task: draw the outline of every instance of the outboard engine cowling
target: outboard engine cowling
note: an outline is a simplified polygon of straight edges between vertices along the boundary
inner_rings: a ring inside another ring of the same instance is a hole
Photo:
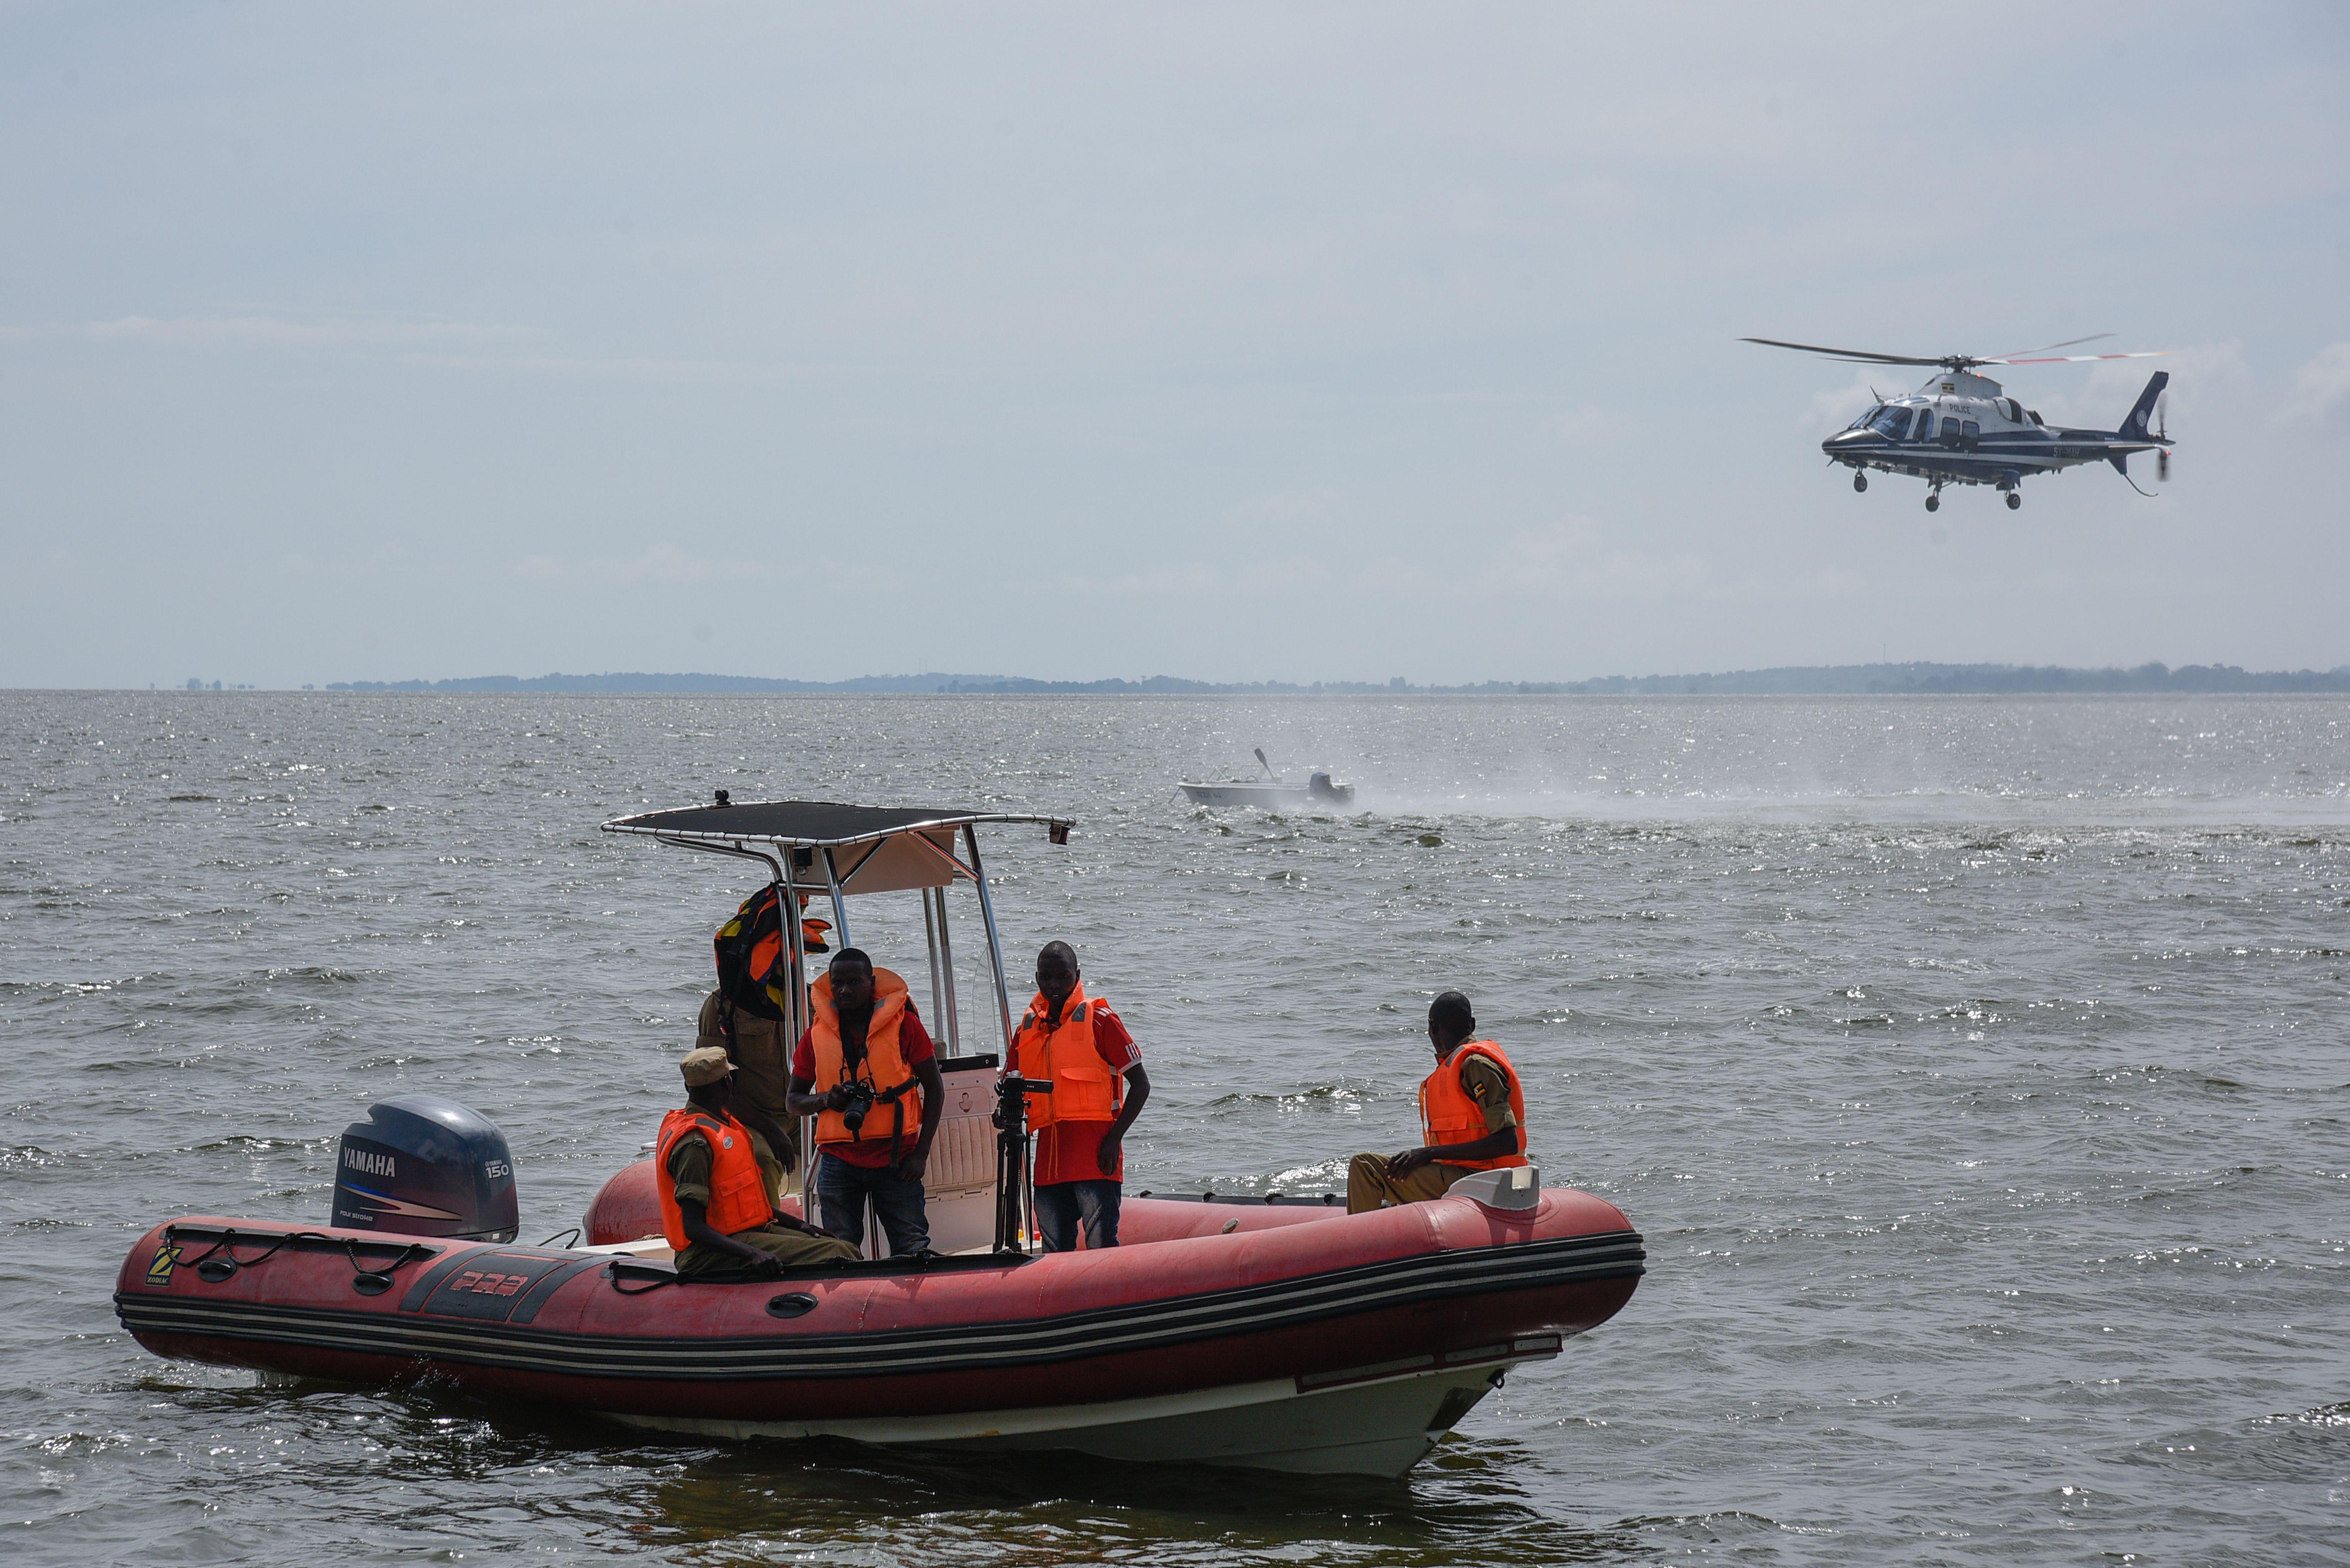
[[[368,1120],[351,1124],[340,1137],[330,1223],[336,1227],[503,1242],[514,1241],[519,1230],[518,1204],[510,1148],[501,1131],[489,1120],[457,1102],[435,1095],[413,1095],[372,1105]]]

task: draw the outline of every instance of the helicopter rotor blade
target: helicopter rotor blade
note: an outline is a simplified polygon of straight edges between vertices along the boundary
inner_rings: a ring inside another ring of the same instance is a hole
[[[1945,360],[1940,357],[1929,358],[1893,355],[1752,337],[1742,337],[1742,341],[1808,352],[1847,362],[1928,367],[1941,365]]]
[[[2074,356],[2059,356],[1997,358],[1981,360],[1977,363],[2015,365],[2113,360],[2166,356],[2169,351],[2139,351],[2135,352]]]
[[[2024,349],[2002,351],[1995,362],[2010,361],[2020,356],[2043,354],[2054,349],[2103,339],[2114,336],[2110,331]]]

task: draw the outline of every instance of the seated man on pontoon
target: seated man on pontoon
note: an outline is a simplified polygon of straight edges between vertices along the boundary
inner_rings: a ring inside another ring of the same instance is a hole
[[[770,1119],[735,1096],[734,1064],[722,1049],[697,1047],[680,1063],[689,1104],[665,1116],[656,1148],[656,1182],[665,1232],[681,1277],[735,1269],[772,1274],[785,1266],[855,1259],[858,1250],[774,1209],[751,1134],[757,1126],[771,1147],[784,1136]]]
[[[819,1218],[829,1231],[861,1247],[864,1241],[864,1207],[870,1199],[894,1257],[930,1251],[923,1179],[944,1106],[944,1089],[932,1044],[899,975],[875,966],[863,950],[847,947],[832,958],[827,972],[809,988],[812,1021],[795,1048],[786,1104],[793,1116],[816,1116],[817,1166],[807,1179],[819,1202]]]
[[[1494,1041],[1471,1039],[1477,1023],[1467,997],[1457,992],[1445,992],[1433,1000],[1427,1032],[1438,1063],[1419,1092],[1424,1145],[1388,1157],[1365,1152],[1353,1157],[1348,1172],[1347,1210],[1350,1214],[1442,1197],[1453,1183],[1477,1170],[1529,1165],[1523,1087],[1512,1064]]]

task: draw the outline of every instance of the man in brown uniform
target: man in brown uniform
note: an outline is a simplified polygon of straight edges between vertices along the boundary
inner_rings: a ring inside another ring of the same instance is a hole
[[[746,1103],[779,1127],[786,1141],[781,1149],[770,1149],[769,1139],[754,1127],[761,1168],[767,1178],[771,1201],[795,1189],[790,1179],[799,1167],[799,1118],[790,1115],[786,1106],[792,1042],[785,1038],[784,1023],[764,1018],[735,1005],[721,991],[713,990],[702,1005],[697,1026],[696,1048],[714,1048],[726,1052],[734,1065],[736,1105]]]
[[[1499,1165],[1524,1166],[1525,1135],[1522,1121],[1523,1095],[1508,1060],[1491,1041],[1471,1041],[1477,1023],[1468,999],[1457,991],[1439,994],[1430,1006],[1427,1033],[1438,1064],[1420,1092],[1423,1135],[1430,1143],[1389,1157],[1367,1152],[1354,1156],[1348,1170],[1347,1208],[1349,1214],[1443,1197],[1453,1183],[1475,1170]],[[1464,1128],[1456,1117],[1440,1116],[1431,1121],[1431,1090],[1446,1100],[1473,1108]],[[1440,1141],[1430,1127],[1448,1123]],[[1475,1136],[1475,1122],[1482,1122],[1482,1137]]]
[[[756,1154],[763,1145],[751,1135],[770,1119],[739,1102],[735,1064],[720,1050],[698,1046],[680,1063],[689,1104],[665,1117],[660,1142],[664,1225],[681,1277],[714,1271],[749,1269],[768,1272],[779,1267],[852,1260],[860,1255],[857,1248],[766,1205],[743,1168],[740,1185],[712,1179],[741,1158],[743,1147]],[[781,1131],[770,1125],[763,1130],[771,1143]],[[749,1212],[735,1215],[747,1200]]]

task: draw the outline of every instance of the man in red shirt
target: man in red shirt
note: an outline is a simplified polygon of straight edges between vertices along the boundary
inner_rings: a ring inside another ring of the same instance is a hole
[[[1036,964],[1037,994],[1014,1033],[1012,1066],[1024,1078],[1052,1080],[1054,1093],[1029,1096],[1028,1116],[1036,1137],[1033,1185],[1038,1229],[1046,1251],[1075,1251],[1080,1220],[1089,1250],[1115,1246],[1122,1192],[1122,1139],[1146,1103],[1150,1089],[1137,1044],[1105,1000],[1085,994],[1074,949],[1057,940],[1041,950]]]
[[[812,1022],[795,1047],[785,1104],[792,1116],[816,1116],[818,1166],[812,1181],[826,1230],[861,1247],[866,1203],[870,1199],[895,1257],[929,1251],[923,1182],[929,1153],[941,1117],[945,1096],[931,1040],[918,1016],[903,979],[874,966],[866,952],[850,947],[833,956],[827,973],[810,987]]]

